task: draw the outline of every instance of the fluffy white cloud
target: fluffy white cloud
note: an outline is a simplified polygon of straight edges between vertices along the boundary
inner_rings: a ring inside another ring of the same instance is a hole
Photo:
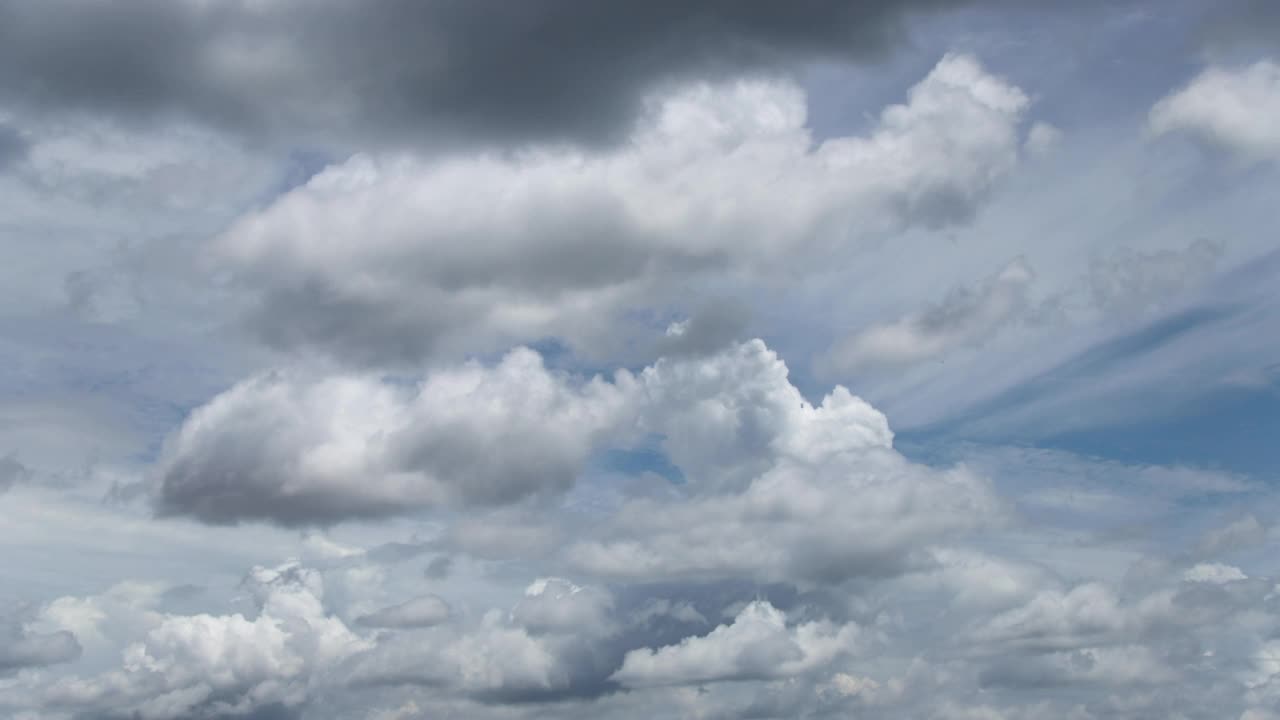
[[[1229,150],[1249,162],[1280,158],[1280,129],[1274,119],[1280,112],[1280,66],[1270,60],[1260,60],[1250,65],[1237,67],[1210,67],[1191,80],[1186,86],[1159,101],[1151,109],[1149,121],[1151,130],[1157,134],[1179,131],[1189,132]]]
[[[900,582],[913,593],[938,593],[957,609],[979,609],[995,612],[1025,602],[1039,591],[1057,584],[1055,577],[1045,568],[1015,559],[962,547],[940,547],[932,552],[933,567],[929,571],[906,576]]]
[[[368,648],[370,644],[354,635],[340,620],[326,613],[322,604],[323,588],[319,573],[296,565],[288,565],[273,569],[255,568],[246,583],[259,604],[259,614],[251,619],[239,613],[228,615],[166,615],[140,640],[124,648],[122,668],[98,676],[60,679],[45,690],[43,700],[53,707],[80,708],[110,708],[112,713],[149,720],[244,716],[269,706],[296,707],[307,701],[310,685],[317,675],[344,658]]]
[[[1217,563],[1199,563],[1185,571],[1183,577],[1187,582],[1203,582],[1219,584],[1243,580],[1248,578],[1239,567]]]
[[[891,447],[893,434],[884,415],[843,388],[838,388],[818,407],[812,406],[789,380],[787,364],[760,340],[737,344],[709,357],[662,359],[636,376],[637,391],[644,399],[639,417],[642,430],[662,436],[662,448],[684,473],[691,491],[700,492],[740,490],[783,458],[817,460],[833,454],[862,452]]]
[[[542,578],[531,584],[509,613],[489,608],[474,622],[459,622],[420,629],[385,633],[369,651],[352,658],[344,670],[345,682],[355,686],[390,685],[434,687],[452,695],[490,700],[517,701],[599,693],[604,690],[603,680],[614,667],[604,646],[619,628],[613,621],[613,605],[611,595],[599,588],[579,586],[559,578]]]
[[[961,544],[936,551],[918,571],[883,582],[858,581],[855,595],[822,584],[802,602],[749,601],[753,589],[788,596],[786,586],[755,583],[707,583],[707,576],[656,585],[617,583],[605,589],[549,576],[532,581],[506,611],[490,608],[488,596],[472,594],[448,623],[385,625],[369,640],[356,636],[323,605],[320,574],[293,565],[254,571],[242,586],[260,605],[257,615],[175,614],[150,610],[160,592],[144,583],[123,583],[90,602],[49,604],[37,630],[77,626],[90,635],[118,624],[147,623],[121,636],[142,638],[126,648],[123,668],[73,679],[28,672],[13,686],[0,681],[0,706],[16,711],[42,703],[42,717],[121,716],[146,718],[339,717],[410,706],[419,714],[461,712],[480,717],[518,712],[508,705],[555,700],[562,711],[620,718],[646,713],[720,717],[762,712],[859,713],[870,718],[1000,712],[1010,717],[1104,717],[1184,706],[1191,694],[1241,713],[1246,706],[1267,707],[1276,675],[1265,638],[1280,627],[1272,577],[1228,582],[1185,582],[1189,567],[1154,567],[1138,583],[1151,589],[1137,593],[1109,583],[1068,584],[1047,569],[1002,555],[998,535],[983,553]],[[1099,706],[1095,715],[1070,714],[1083,691],[1126,695],[1125,706]],[[336,578],[354,558],[368,559],[348,545],[325,575]],[[734,616],[713,630],[704,622],[729,601]],[[1036,708],[1021,705],[1027,691],[1035,691]],[[591,704],[564,702],[572,698],[596,698]]]
[[[491,369],[475,365],[440,371],[413,388],[345,376],[302,385],[270,376],[244,383],[196,412],[170,442],[159,476],[159,507],[213,521],[267,519],[291,525],[407,511],[451,501],[501,503],[540,491],[560,491],[574,483],[590,453],[647,433],[659,436],[662,450],[687,479],[672,496],[634,498],[566,549],[567,562],[587,572],[613,577],[728,576],[819,581],[902,572],[922,543],[994,522],[1003,510],[986,481],[962,468],[937,470],[911,463],[894,450],[886,417],[839,386],[814,407],[791,385],[785,364],[759,340],[733,346],[713,356],[664,359],[635,375],[621,371],[613,384],[597,378],[585,383],[548,372],[533,351],[516,351]],[[498,557],[519,556],[519,547],[554,549],[559,536],[552,516],[538,521],[498,515],[460,519],[447,536],[458,549]]]
[[[869,134],[815,142],[806,127],[805,96],[796,86],[777,80],[687,86],[673,94],[655,98],[631,140],[619,149],[600,152],[553,148],[425,162],[411,157],[353,157],[235,224],[216,244],[215,251],[260,296],[253,324],[267,341],[282,346],[315,346],[362,361],[412,360],[433,352],[491,348],[553,335],[588,348],[616,330],[616,311],[707,271],[773,274],[781,264],[803,263],[815,251],[842,253],[863,238],[911,224],[940,226],[966,218],[1017,160],[1020,118],[1029,101],[1020,90],[987,73],[971,56],[947,55],[909,94],[906,103],[887,107]]]
[[[122,641],[142,635],[157,624],[161,618],[155,607],[166,588],[163,584],[132,581],[126,581],[115,584],[100,594],[85,596],[63,596],[49,602],[41,609],[35,624],[43,631],[62,631],[72,633],[85,647],[90,654],[97,654],[117,648]]]
[[[595,537],[577,541],[567,550],[569,561],[585,571],[622,578],[749,576],[757,579],[832,582],[860,575],[896,574],[908,567],[917,548],[948,534],[997,522],[1003,509],[986,481],[962,468],[940,471],[910,462],[893,449],[891,432],[883,415],[839,385],[816,406],[809,404],[787,378],[786,366],[761,341],[751,341],[704,360],[662,361],[639,374],[637,381],[653,402],[646,426],[665,435],[664,448],[687,477],[687,492],[673,499],[639,498],[626,502],[597,529]]]
[[[713,356],[664,359],[636,374],[620,370],[611,384],[597,377],[585,383],[547,370],[533,350],[516,350],[493,367],[473,365],[437,371],[413,388],[357,375],[306,382],[271,374],[241,384],[195,412],[169,442],[158,472],[158,507],[215,522],[266,519],[285,524],[304,524],[397,513],[444,504],[500,504],[571,487],[594,451],[625,445],[645,433],[660,436],[664,451],[685,476],[688,500],[661,506],[641,499],[622,508],[608,537],[581,543],[570,552],[577,566],[605,574],[720,572],[809,578],[895,570],[916,542],[985,523],[999,510],[984,481],[962,470],[934,471],[908,462],[892,448],[892,434],[883,415],[839,386],[813,407],[788,380],[786,365],[759,340],[733,346]],[[495,516],[461,519],[449,533],[455,545],[482,554],[510,555],[516,546],[547,546],[557,541],[555,526]]]
[[[855,625],[838,626],[828,622],[810,622],[788,627],[786,615],[765,601],[755,601],[743,608],[730,624],[721,625],[706,635],[686,638],[678,644],[655,649],[639,649],[628,652],[620,669],[612,677],[628,687],[682,684],[698,684],[717,681],[783,678],[808,672],[826,665],[839,654],[854,651],[859,631]]]
[[[597,379],[577,384],[545,368],[539,355],[520,348],[491,368],[473,364],[434,373],[413,387],[362,375],[325,377],[314,380],[288,374],[270,374],[244,381],[196,411],[170,440],[156,476],[159,508],[216,522],[266,518],[288,524],[324,523],[350,517],[385,515],[442,503],[502,503],[545,491],[563,490],[573,482],[600,431],[616,425],[625,389]]]
[[[441,653],[441,658],[453,672],[452,682],[460,689],[472,693],[481,693],[507,691],[549,690],[566,686],[570,680],[547,642],[533,636],[524,628],[500,625],[495,619],[488,619],[479,631],[464,635],[446,646]]]
[[[980,639],[1008,646],[1050,649],[1074,648],[1101,640],[1106,641],[1122,630],[1131,618],[1111,589],[1098,583],[1086,583],[1064,592],[1053,590],[1040,591],[1023,606],[1003,612],[991,618],[977,635]]]
[[[613,598],[601,588],[583,587],[561,578],[540,578],[526,588],[524,596],[512,610],[512,618],[522,626],[535,633],[562,632],[575,632],[590,635],[604,635],[612,631]]]

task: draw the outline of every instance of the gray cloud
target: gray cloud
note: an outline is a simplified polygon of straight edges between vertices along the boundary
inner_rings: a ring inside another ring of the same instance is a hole
[[[1220,527],[1212,528],[1204,533],[1196,548],[1197,556],[1204,558],[1213,557],[1223,553],[1262,544],[1267,540],[1268,530],[1254,515],[1249,514]]]
[[[902,367],[937,357],[956,349],[976,346],[990,339],[1006,327],[1030,319],[1036,307],[1029,297],[1035,274],[1023,258],[1017,258],[995,275],[972,288],[955,288],[941,301],[921,311],[910,314],[892,323],[873,326],[844,339],[828,351],[819,364],[825,372],[844,373],[867,368]]]
[[[355,621],[359,624],[370,627],[398,628],[431,626],[446,621],[451,615],[450,607],[443,599],[434,595],[426,595],[361,616]]]
[[[657,343],[656,354],[660,356],[705,355],[719,350],[733,342],[744,339],[749,321],[749,310],[742,304],[723,299],[702,304],[687,318],[672,323],[666,330],[662,339]]]
[[[28,149],[28,143],[19,131],[5,124],[0,123],[0,172],[4,172],[11,166],[23,159]]]
[[[34,668],[74,661],[82,655],[82,647],[73,634],[66,631],[47,633],[25,631],[20,627],[15,626],[8,628],[0,628],[0,676],[25,668]]]
[[[1175,299],[1179,294],[1202,283],[1212,275],[1225,249],[1224,243],[1201,238],[1193,241],[1184,248],[1163,249],[1145,252],[1126,247],[1117,248],[1105,256],[1091,258],[1088,277],[1092,300],[1096,307],[1106,313],[1121,313],[1148,310]]]
[[[719,626],[704,637],[688,637],[678,644],[655,649],[640,649],[629,652],[613,678],[630,687],[677,684],[696,685],[713,681],[777,679],[801,674],[830,663],[836,655],[854,650],[858,632],[857,626],[834,626],[829,623],[812,623],[788,628],[786,615],[766,602],[757,601],[747,605],[729,624]]]
[[[453,560],[450,556],[442,555],[432,559],[428,564],[424,570],[425,576],[430,579],[446,579],[452,570]]]
[[[0,494],[20,482],[30,479],[31,473],[27,467],[17,460],[13,454],[0,456]]]
[[[297,138],[317,134],[360,139],[441,139],[614,141],[623,136],[647,92],[660,83],[764,71],[783,71],[820,59],[857,60],[880,56],[902,40],[904,19],[912,12],[960,5],[946,0],[811,0],[782,7],[766,2],[652,2],[618,7],[553,0],[522,3],[484,2],[462,3],[397,0],[355,4],[336,2],[227,2],[147,0],[123,8],[82,1],[52,4],[31,0],[8,0],[0,6],[0,99],[42,110],[114,114],[123,118],[152,119],[176,114],[254,135],[273,134]]]

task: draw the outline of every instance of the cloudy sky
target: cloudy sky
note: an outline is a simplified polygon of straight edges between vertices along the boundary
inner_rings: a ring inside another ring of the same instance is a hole
[[[1280,5],[1264,0],[652,2],[381,0],[0,0],[0,716],[22,720],[365,720],[567,718],[1280,719],[1280,236]]]

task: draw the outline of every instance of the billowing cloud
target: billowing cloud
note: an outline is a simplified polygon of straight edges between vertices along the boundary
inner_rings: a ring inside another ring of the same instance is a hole
[[[841,386],[812,406],[789,381],[785,364],[758,339],[707,357],[664,359],[636,374],[620,372],[612,384],[597,378],[585,383],[548,372],[532,350],[517,351],[492,368],[473,365],[432,375],[414,389],[341,378],[298,387],[267,377],[241,385],[195,412],[170,443],[158,477],[159,509],[219,523],[260,518],[286,524],[306,524],[408,512],[445,503],[508,503],[535,492],[563,492],[576,482],[590,454],[647,434],[660,437],[663,450],[688,481],[673,499],[635,498],[566,550],[569,563],[585,571],[613,577],[732,576],[818,581],[902,572],[919,543],[996,521],[1003,511],[985,480],[963,469],[937,470],[911,463],[895,451],[885,417]],[[496,515],[459,521],[449,536],[454,547],[484,556],[519,557],[522,548],[555,549],[559,535],[554,524]]]
[[[189,514],[209,522],[268,519],[287,524],[324,523],[351,517],[386,515],[447,503],[478,504],[507,502],[541,492],[563,490],[574,480],[600,432],[617,425],[625,390],[599,379],[577,383],[548,370],[535,352],[517,349],[492,368],[470,365],[434,373],[414,387],[365,376],[322,377],[314,381],[285,374],[266,375],[243,382],[196,411],[170,440],[157,474],[157,503],[162,512]]]
[[[606,680],[618,652],[609,648],[621,626],[614,621],[612,596],[601,588],[580,586],[560,578],[541,578],[530,584],[509,613],[489,608],[475,621],[382,634],[374,648],[351,659],[344,671],[348,683],[355,686],[401,686],[434,688],[444,693],[495,703],[514,703],[597,695],[612,688]]]
[[[909,92],[907,102],[886,108],[868,134],[815,141],[806,125],[805,93],[791,82],[762,80],[690,85],[655,98],[628,144],[614,150],[548,149],[427,161],[408,156],[358,156],[330,168],[261,211],[242,218],[217,241],[214,251],[260,300],[249,321],[260,337],[274,346],[314,348],[362,362],[404,362],[432,354],[494,348],[553,336],[590,349],[617,335],[618,312],[706,273],[769,276],[781,266],[805,265],[809,253],[845,255],[878,234],[908,226],[941,227],[967,218],[1016,162],[1026,95],[964,55],[948,55]]]
[[[60,679],[44,690],[44,701],[51,707],[95,711],[106,717],[142,717],[151,720],[175,720],[179,718],[252,716],[259,711],[295,709],[309,699],[308,687],[318,672],[369,646],[323,608],[323,581],[315,571],[293,565],[273,569],[256,568],[246,581],[260,608],[253,619],[240,615],[166,615],[141,638],[124,649],[122,667],[93,677]]]
[[[582,587],[562,578],[540,578],[526,588],[524,595],[511,612],[513,619],[533,633],[562,632],[579,632],[591,635],[609,634],[614,598],[600,588]]]
[[[1280,111],[1280,66],[1270,60],[1260,60],[1250,65],[1234,67],[1210,67],[1194,78],[1184,87],[1159,101],[1150,111],[1150,129],[1157,134],[1179,131],[1188,132],[1230,151],[1247,162],[1280,159],[1280,130],[1272,120]]]
[[[675,684],[698,684],[715,681],[783,678],[810,671],[827,663],[837,654],[853,650],[858,634],[857,626],[836,626],[826,622],[810,622],[788,627],[786,615],[764,601],[755,601],[743,608],[730,624],[720,626],[704,636],[687,638],[676,645],[653,649],[633,650],[627,654],[621,668],[613,675],[614,679],[630,687]]]
[[[629,499],[593,533],[567,548],[569,561],[582,570],[617,578],[718,577],[743,575],[760,579],[835,582],[851,577],[901,573],[920,543],[999,521],[1002,510],[986,481],[964,469],[938,470],[911,463],[893,449],[891,432],[883,415],[839,385],[815,407],[788,381],[786,365],[757,340],[710,358],[684,362],[661,361],[637,377],[654,404],[644,426],[666,438],[662,447],[687,478],[687,492],[672,498]]]

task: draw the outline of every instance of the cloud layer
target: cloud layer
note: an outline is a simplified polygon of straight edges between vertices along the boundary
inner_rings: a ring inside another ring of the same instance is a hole
[[[1273,720],[1280,717],[1280,507],[1272,480],[1280,419],[1275,241],[1275,13],[1247,0],[1207,10],[1190,3],[1074,3],[1070,9],[991,0],[642,3],[238,0],[0,1],[0,331],[0,716],[17,720],[319,720],[732,718]]]

